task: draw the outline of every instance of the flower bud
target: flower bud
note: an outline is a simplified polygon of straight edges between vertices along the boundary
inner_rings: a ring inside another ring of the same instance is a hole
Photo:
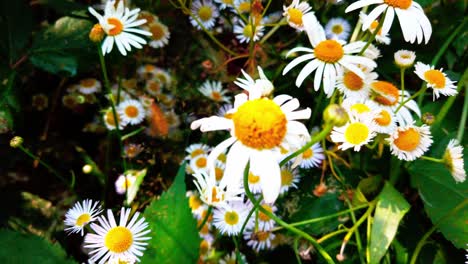
[[[414,63],[416,57],[415,52],[407,50],[398,50],[394,55],[395,64],[400,68],[405,69],[411,67]]]
[[[422,118],[423,123],[430,126],[431,125],[435,122],[435,116],[431,113],[427,112],[423,114],[421,120]]]
[[[88,174],[92,172],[93,168],[91,165],[87,164],[83,166],[82,169],[83,173]]]
[[[94,25],[89,34],[89,39],[93,42],[97,43],[101,42],[104,37],[105,33],[100,24],[98,23]]]
[[[21,146],[23,142],[24,141],[22,137],[16,136],[12,138],[10,142],[10,146],[13,148],[17,148]]]
[[[325,122],[333,125],[334,126],[340,127],[344,125],[348,122],[349,118],[349,117],[345,109],[339,105],[335,104],[330,104],[332,105],[328,105],[323,114],[323,118]]]

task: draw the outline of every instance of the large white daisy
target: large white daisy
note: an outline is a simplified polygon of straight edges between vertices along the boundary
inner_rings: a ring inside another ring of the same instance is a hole
[[[138,19],[140,9],[136,9],[130,10],[124,7],[124,1],[118,1],[117,7],[115,7],[115,0],[109,0],[106,4],[104,11],[104,15],[99,14],[98,12],[91,7],[88,8],[89,12],[97,18],[101,27],[107,35],[102,44],[102,52],[105,54],[111,52],[114,44],[114,42],[122,55],[127,56],[127,51],[131,51],[132,46],[136,48],[141,49],[143,45],[147,43],[146,40],[136,35],[137,34],[151,36],[152,33],[141,29],[135,28],[146,23],[146,19]]]
[[[355,73],[355,74],[364,79],[365,75],[358,65],[361,64],[366,67],[373,68],[377,66],[373,60],[359,55],[351,55],[359,52],[366,44],[361,41],[354,42],[346,45],[344,41],[340,40],[326,39],[324,29],[313,15],[306,14],[303,18],[304,26],[311,44],[313,48],[297,47],[289,51],[286,56],[299,51],[307,53],[296,58],[287,65],[283,71],[283,75],[302,62],[309,61],[301,71],[296,80],[295,84],[298,88],[310,74],[315,70],[314,87],[315,91],[319,90],[321,84],[323,83],[324,92],[329,98],[333,94],[336,83],[337,76],[342,75],[344,68]]]

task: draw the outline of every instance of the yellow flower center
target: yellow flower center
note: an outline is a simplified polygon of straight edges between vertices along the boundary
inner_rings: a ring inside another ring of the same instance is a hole
[[[205,240],[203,240],[200,244],[200,255],[204,255],[208,252],[209,248],[209,242]]]
[[[205,168],[207,164],[207,159],[205,157],[201,157],[197,159],[196,162],[195,162],[198,168]]]
[[[333,33],[337,34],[341,34],[343,31],[343,26],[339,24],[335,25],[334,25],[331,30]]]
[[[189,207],[193,210],[195,210],[199,208],[202,204],[202,202],[198,196],[194,195],[193,195],[189,197]]]
[[[160,83],[157,81],[151,81],[148,85],[148,89],[151,91],[156,92],[160,91],[161,87]]]
[[[303,14],[304,13],[300,10],[296,8],[291,8],[287,10],[288,14],[290,23],[291,21],[294,25],[295,24],[299,26],[302,26],[303,22],[302,20]]]
[[[394,140],[394,144],[400,149],[404,151],[412,151],[416,149],[420,142],[421,137],[419,133],[416,129],[412,128],[410,128],[404,131],[398,131],[398,137]]]
[[[270,149],[279,146],[285,137],[287,129],[287,120],[285,115],[279,106],[270,99],[262,98],[248,101],[239,107],[236,113],[233,114],[232,119],[234,124],[235,136],[242,144],[255,149]]]
[[[343,81],[344,85],[350,90],[354,91],[358,91],[362,89],[364,87],[364,83],[361,77],[360,77],[353,72],[349,71],[348,71],[344,74]]]
[[[251,2],[246,2],[248,1],[244,2],[243,2],[239,4],[238,8],[241,13],[245,13],[250,11],[251,8],[250,3]]]
[[[346,129],[344,135],[346,142],[347,142],[353,145],[358,145],[363,143],[368,137],[370,131],[368,127],[364,124],[359,122],[357,122],[349,125]]]
[[[302,154],[304,159],[308,159],[314,155],[313,150],[309,148],[308,150],[307,148],[307,150],[302,153],[304,154]]]
[[[124,181],[122,183],[121,188],[124,189],[130,188],[132,184],[132,179],[131,181],[130,177],[126,177]]]
[[[147,72],[151,72],[155,70],[156,68],[155,66],[150,64],[146,64],[144,67],[145,71]]]
[[[270,236],[270,232],[262,231],[260,231],[256,233],[255,232],[256,240],[261,241],[266,241]]]
[[[219,92],[215,91],[214,90],[211,94],[211,98],[215,101],[220,101],[222,98],[221,94]]]
[[[205,22],[211,19],[212,17],[212,8],[209,6],[202,6],[198,11],[198,15],[200,19],[204,22]]]
[[[293,175],[291,171],[287,170],[281,170],[281,182],[282,186],[290,186],[292,184],[293,180]]]
[[[223,0],[221,1],[225,4],[232,5],[233,4],[233,0]]]
[[[260,177],[255,175],[251,172],[249,172],[248,179],[249,184],[255,184],[259,182],[260,181]]]
[[[107,248],[112,252],[117,253],[121,253],[126,251],[130,248],[133,243],[133,236],[131,232],[128,228],[122,226],[118,226],[109,230],[104,239],[104,243]]]
[[[334,63],[338,61],[343,57],[344,53],[344,51],[341,44],[334,40],[327,40],[320,42],[315,48],[314,53],[317,59],[327,63]]]
[[[245,37],[252,38],[254,33],[253,30],[253,26],[249,24],[245,26],[243,30],[243,34]]]
[[[139,112],[138,108],[132,105],[130,105],[126,107],[124,111],[127,116],[131,118],[136,118],[138,116]]]
[[[383,126],[388,126],[391,122],[391,116],[389,112],[385,110],[381,110],[378,117],[374,119],[378,125]]]
[[[259,212],[258,217],[260,221],[266,222],[270,220],[270,217],[263,213],[264,212]],[[267,210],[267,211],[271,213],[272,212],[272,208],[268,205],[265,204],[261,206],[263,207],[263,208]]]
[[[227,224],[232,226],[237,224],[239,221],[239,215],[234,211],[230,211],[225,213],[224,219]]]
[[[77,218],[75,225],[78,226],[82,227],[83,226],[90,221],[91,217],[88,213],[85,213],[81,215]]]
[[[107,111],[106,114],[105,119],[106,123],[112,126],[115,126],[116,124],[114,118],[113,112],[110,110],[111,111]],[[117,118],[119,122],[119,124],[121,120],[119,115],[120,114],[116,113]]]
[[[196,149],[192,151],[190,155],[193,159],[195,157],[197,156],[205,153],[206,152],[202,149]]]
[[[215,170],[215,177],[217,181],[220,181],[222,179],[224,171],[222,171],[224,170],[218,167],[216,167]]]
[[[121,21],[116,18],[108,18],[107,21],[109,24],[114,26],[113,28],[109,30],[108,35],[113,36],[120,34],[123,30],[124,28],[124,26]]]
[[[428,83],[434,85],[436,89],[437,88],[441,89],[445,87],[446,81],[444,74],[441,71],[437,70],[429,70],[425,72],[424,75],[425,78]]]
[[[385,3],[390,6],[397,8],[404,9],[408,9],[412,4],[412,0],[384,0],[384,4]]]
[[[373,90],[376,94],[374,101],[375,101],[383,105],[391,106],[396,104],[398,103],[399,93],[399,89],[397,88],[392,84],[388,82],[384,81],[376,81],[371,84]]]
[[[155,40],[159,40],[163,38],[165,36],[165,32],[163,26],[159,23],[156,23],[152,24],[149,30],[152,34],[152,38]]]
[[[370,112],[370,108],[366,105],[362,103],[357,103],[353,105],[349,108],[352,110],[360,114],[368,112]]]
[[[80,81],[80,86],[82,86],[84,88],[91,88],[95,86],[96,82],[96,80],[92,78],[86,78],[88,79],[84,79]]]

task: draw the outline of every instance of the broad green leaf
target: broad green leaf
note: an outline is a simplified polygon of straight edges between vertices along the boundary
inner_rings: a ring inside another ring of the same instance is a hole
[[[34,235],[21,233],[9,230],[0,230],[0,254],[0,263],[18,264],[25,263],[57,264],[64,263],[77,263],[67,258],[64,250],[57,244],[52,244],[43,238]]]
[[[433,224],[438,224],[438,228],[446,238],[452,242],[457,248],[465,248],[468,235],[468,230],[465,223],[468,219],[468,208],[466,207],[445,219],[439,224],[439,220],[450,212],[458,205],[468,198],[468,180],[457,184],[447,168],[442,164],[424,160],[417,160],[410,165],[409,170],[412,183],[418,190],[426,211]],[[435,145],[430,153],[425,155],[438,158],[442,157],[446,147],[451,137],[447,137],[442,140],[435,138]],[[468,164],[466,148],[464,150],[464,163]]]
[[[400,221],[409,209],[411,207],[401,194],[390,184],[386,183],[383,189],[379,195],[372,226],[370,244],[370,263],[379,263],[381,259],[387,251],[389,246],[394,238],[396,234]]]
[[[197,228],[197,223],[190,210],[188,203],[188,199],[186,196],[186,189],[184,180],[185,176],[185,165],[181,165],[171,188],[161,196],[160,200],[154,200],[145,210],[144,215],[150,225],[152,238],[142,259],[142,263],[196,263],[198,258],[200,239]]]
[[[31,62],[36,66],[44,70],[55,74],[60,73],[66,73],[69,75],[76,75],[80,63],[85,64],[83,60],[87,57],[91,56],[93,45],[88,38],[89,32],[93,25],[90,21],[68,17],[62,17],[56,21],[54,25],[39,33],[33,42],[30,58]]]

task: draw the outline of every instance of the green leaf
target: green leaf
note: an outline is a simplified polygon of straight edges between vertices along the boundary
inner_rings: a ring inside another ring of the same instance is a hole
[[[36,66],[44,70],[55,74],[64,73],[71,76],[76,75],[78,67],[82,64],[87,64],[83,61],[91,56],[93,46],[88,37],[89,32],[93,25],[90,21],[68,17],[62,17],[56,21],[56,23],[42,32],[34,39],[30,57],[31,62]]]
[[[457,248],[465,248],[468,235],[468,230],[465,223],[468,219],[468,212],[467,208],[462,209],[446,218],[443,222],[438,223],[441,218],[448,214],[454,208],[468,198],[468,180],[461,183],[456,183],[449,171],[443,164],[424,160],[417,160],[410,165],[409,171],[413,185],[417,188],[424,205],[425,210],[433,223],[438,224],[438,228],[446,238],[452,242]],[[439,158],[442,157],[446,147],[451,137],[446,137],[442,140],[435,138],[435,145],[428,156]],[[468,164],[466,148],[464,150],[464,163]]]
[[[28,234],[24,234],[9,230],[0,230],[0,254],[0,263],[18,264],[23,263],[37,263],[46,264],[69,263],[77,263],[67,258],[65,251],[57,244],[53,244],[38,236]]]
[[[386,253],[388,248],[395,236],[401,219],[411,207],[401,194],[390,184],[386,183],[382,191],[379,195],[374,217],[371,231],[370,250],[370,263],[379,263],[381,259]]]
[[[124,173],[124,175],[132,174],[136,176],[136,179],[133,185],[128,189],[126,201],[127,205],[130,205],[136,196],[136,195],[143,180],[146,175],[147,171],[147,169],[142,169],[144,170],[129,170]]]
[[[186,193],[186,189],[184,180],[185,176],[185,164],[180,167],[174,182],[170,189],[162,195],[160,199],[152,202],[145,210],[144,215],[150,225],[152,238],[142,259],[142,263],[196,263],[199,251],[200,239],[197,228],[197,223],[190,210]]]

